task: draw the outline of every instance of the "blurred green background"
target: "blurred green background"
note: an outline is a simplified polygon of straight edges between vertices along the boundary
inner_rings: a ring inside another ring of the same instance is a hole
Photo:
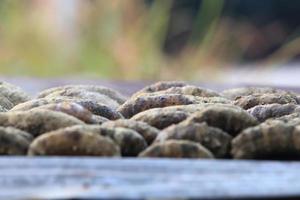
[[[0,72],[2,76],[62,77],[68,76],[87,77],[97,77],[106,79],[135,80],[179,79],[198,80],[216,79],[223,74],[220,71],[243,65],[274,67],[280,65],[298,62],[300,53],[300,1],[294,0],[285,1],[281,0],[248,1],[232,0],[114,0],[108,1],[100,0],[0,0]]]

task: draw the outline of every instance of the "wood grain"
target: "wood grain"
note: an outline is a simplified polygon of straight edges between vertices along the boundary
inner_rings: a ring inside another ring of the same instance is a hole
[[[191,160],[183,159],[179,160],[171,159],[127,159],[91,158],[87,157],[77,158],[52,157],[50,158],[2,157],[0,160],[0,198],[3,199],[27,198],[25,199],[48,198],[94,198],[115,199],[119,198],[142,199],[159,199],[166,198],[170,199],[179,198],[200,198],[217,199],[224,198],[229,199],[275,197],[300,197],[300,162],[277,162],[241,161],[219,160]]]

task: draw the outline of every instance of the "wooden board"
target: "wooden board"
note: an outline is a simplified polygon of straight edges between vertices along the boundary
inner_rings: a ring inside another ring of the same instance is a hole
[[[2,157],[0,160],[0,199],[6,199],[67,198],[92,198],[115,199],[121,198],[134,199],[159,199],[166,198],[171,199],[178,198],[182,199],[191,198],[197,198],[217,199],[224,198],[228,199],[277,197],[283,198],[300,197],[300,162],[271,162],[219,160],[189,160],[183,159],[179,160],[171,159],[137,159],[79,158],[65,158],[61,157],[41,158],[15,157]]]

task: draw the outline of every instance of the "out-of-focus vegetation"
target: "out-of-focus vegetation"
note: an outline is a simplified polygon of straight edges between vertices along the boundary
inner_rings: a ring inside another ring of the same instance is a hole
[[[226,0],[202,0],[200,8],[196,10],[192,21],[185,13],[177,16],[174,10],[174,0],[155,0],[151,1],[135,0],[30,0],[26,1],[10,0],[1,0],[0,5],[0,69],[1,75],[44,76],[83,76],[130,80],[135,79],[204,79],[211,78],[217,79],[220,67],[228,67],[249,61],[245,55],[259,54],[268,44],[266,40],[270,42],[285,41],[262,58],[251,62],[266,64],[272,66],[279,63],[285,63],[294,59],[300,52],[300,41],[297,30],[288,36],[278,24],[273,23],[260,29],[244,20],[235,21],[223,15]],[[267,32],[264,39],[259,31]],[[170,29],[175,21],[176,26]],[[186,42],[180,43],[183,37]],[[186,28],[188,33],[183,36]],[[166,46],[171,49],[169,54]],[[187,9],[186,13],[193,12]],[[285,1],[287,5],[291,1]],[[177,46],[172,44],[182,44]]]

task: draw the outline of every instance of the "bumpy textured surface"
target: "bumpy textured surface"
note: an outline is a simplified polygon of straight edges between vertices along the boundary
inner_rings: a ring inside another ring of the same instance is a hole
[[[269,119],[264,122],[266,122],[270,123],[270,122],[274,121],[274,120],[283,122],[290,125],[295,126],[300,125],[300,113],[296,112],[288,115],[284,115],[284,116],[273,119]]]
[[[137,97],[133,98],[130,99],[120,106],[118,110],[125,118],[129,118],[138,113],[152,108],[156,108],[172,106],[177,105],[201,104],[214,103],[221,103],[228,104],[232,103],[228,100],[221,97],[198,97],[190,95],[170,94],[161,94],[150,93],[152,94],[141,95]]]
[[[187,84],[181,81],[160,81],[145,87],[134,94],[132,95],[133,97],[138,96],[141,94],[146,93],[152,93],[154,92],[166,90],[172,87],[182,87],[187,85]]]
[[[184,121],[178,124],[170,126],[162,131],[158,136],[154,142],[162,142],[168,140],[187,140],[199,143],[205,147],[213,153],[215,157],[219,158],[223,158],[229,155],[230,145],[232,137],[230,135],[218,128],[211,127],[204,123],[196,123],[188,121]]]
[[[213,158],[213,157],[212,153],[207,150],[206,148],[199,144],[194,142],[183,140],[169,140],[167,141],[153,144],[144,151],[139,154],[139,157],[159,157],[180,158]]]
[[[64,127],[80,124],[84,124],[83,122],[76,118],[66,114],[59,112],[41,109],[36,109],[36,110],[12,112],[0,113],[0,126],[6,127],[11,126],[20,129],[29,133],[33,135],[33,136],[37,136],[44,133]]]
[[[56,103],[54,104],[61,103],[76,103],[82,106],[94,114],[97,115],[113,120],[117,119],[122,118],[122,115],[114,109],[113,109],[106,105],[98,103],[98,102],[91,100],[80,99],[76,98],[65,97],[62,97],[58,98],[53,98],[55,99],[46,98],[36,99],[19,104],[10,110],[13,111],[24,111],[29,110],[33,108],[39,107],[44,105],[51,104]]]
[[[7,98],[13,105],[16,105],[23,102],[30,100],[30,96],[27,94],[20,88],[9,83],[2,81],[0,81],[0,94],[1,98],[3,96]]]
[[[114,129],[107,128],[97,125],[77,125],[79,126],[75,126],[66,128],[67,130],[74,131],[91,132],[99,134],[99,135],[111,138],[120,148],[122,156],[135,156],[142,151],[147,147],[147,144],[145,140],[140,134],[133,130],[125,128],[112,128]]]
[[[0,125],[0,155],[26,155],[30,144],[33,138],[29,133],[20,130],[12,127],[1,127]]]
[[[40,155],[77,156],[120,156],[120,152],[119,148],[110,138],[102,136],[96,133],[85,131],[66,129],[61,129],[55,131],[46,133],[36,138],[32,143],[29,148],[28,153],[30,155]]]
[[[119,127],[128,128],[134,130],[140,134],[146,140],[147,144],[151,144],[153,141],[157,136],[159,132],[159,130],[158,129],[151,126],[144,122],[126,119],[122,119],[114,121],[109,121],[102,124],[102,127],[107,128],[115,128]]]
[[[228,133],[233,136],[237,135],[242,130],[251,126],[254,126],[258,124],[258,121],[244,110],[236,106],[230,105],[210,105],[201,111],[197,112],[190,116],[187,120],[195,122],[205,122],[210,126],[217,127]]]
[[[217,92],[207,89],[190,85],[185,85],[187,86],[177,87],[172,87],[165,90],[158,91],[151,93],[154,94],[176,94],[189,95],[203,97],[215,97],[220,96]],[[144,92],[146,93],[140,93],[135,96],[138,96],[148,94],[148,93]]]
[[[39,98],[43,98],[53,93],[57,93],[55,92],[62,93],[66,93],[71,90],[82,90],[90,92],[92,92],[108,96],[110,98],[116,101],[120,104],[124,103],[126,101],[126,97],[123,96],[123,95],[116,91],[112,89],[105,87],[101,86],[89,85],[65,85],[67,86],[62,86],[48,89],[41,92],[36,96]]]
[[[7,112],[8,110],[2,106],[0,104],[0,112]]]
[[[298,100],[295,96],[291,95],[267,94],[254,94],[256,95],[251,95],[247,96],[237,97],[235,101],[234,100],[234,104],[239,106],[243,108],[244,109],[249,109],[257,105],[274,104],[272,103],[283,104],[298,104]]]
[[[14,107],[14,104],[5,96],[1,94],[0,95],[0,106],[7,110],[12,109],[10,108]]]
[[[173,87],[166,90],[165,89],[165,93],[170,93],[179,94],[188,95],[204,97],[214,97],[221,96],[218,93],[212,90],[207,89],[190,85],[186,85],[188,86],[178,87]]]
[[[113,130],[112,134],[107,135],[109,136],[120,146],[122,154],[122,156],[129,157],[137,156],[137,155],[147,147],[147,144],[145,140],[140,134],[133,130],[125,128],[114,128],[116,129],[111,129]]]
[[[136,115],[131,118],[132,120],[141,121],[146,123],[150,125],[159,129],[163,129],[173,124],[176,124],[186,119],[189,115],[190,114],[183,111],[172,111],[168,110],[164,111],[159,109],[151,109],[140,113]]]
[[[218,105],[222,106],[224,104],[216,103],[217,104],[211,103],[206,103],[204,104],[198,104],[182,105],[172,106],[161,108],[155,108],[144,111],[133,116],[131,119],[144,122],[159,129],[163,129],[173,124],[176,124],[184,120],[192,114],[196,112],[202,111],[204,109],[208,106],[214,105]]]
[[[300,106],[293,104],[268,104],[266,105],[258,105],[252,108],[247,110],[248,113],[255,117],[258,121],[262,122],[270,118],[277,118],[282,116],[291,114],[295,112],[296,112],[300,113]]]
[[[276,118],[276,120],[279,120],[283,122],[287,123],[291,120],[296,119],[294,118],[299,118],[300,120],[300,113],[298,112],[293,113],[288,115],[286,115]],[[272,121],[272,119],[268,119],[270,120],[266,120],[268,121]]]
[[[290,95],[296,97],[296,94],[292,92],[279,89],[275,88],[265,87],[243,87],[241,88],[236,88],[225,90],[221,93],[224,96],[230,99],[234,100],[238,97],[244,96],[264,94],[269,94],[286,95]]]
[[[255,159],[284,160],[293,159],[300,160],[300,127],[297,127],[290,125],[278,120],[273,120],[261,124],[257,126],[249,128],[245,130],[235,138],[232,142],[232,150],[231,152],[234,158],[239,159]]]
[[[27,151],[31,155],[51,155],[116,156],[190,158],[224,158],[249,159],[291,159],[300,160],[300,95],[293,92],[273,88],[259,87],[237,88],[223,91],[220,95],[214,91],[176,81],[164,81],[152,84],[140,90],[127,99],[117,91],[102,86],[84,85],[69,85],[47,89],[37,95],[36,99],[32,99],[19,88],[8,83],[0,82],[0,154],[7,155],[25,155]]]
[[[67,90],[62,90],[56,91],[46,96],[45,98],[53,99],[63,97],[78,98],[88,100],[92,100],[97,102],[108,106],[112,108],[116,109],[120,104],[116,102],[116,101],[105,95],[94,92],[87,91],[80,89],[75,88]]]
[[[100,116],[94,115],[88,110],[86,109],[82,106],[76,103],[72,103],[62,102],[64,103],[59,103],[55,104],[55,103],[42,106],[41,106],[36,109],[43,109],[61,112],[72,116],[77,118],[81,120],[86,123],[91,124],[101,124],[107,121],[108,121],[108,119]]]
[[[125,118],[129,118],[138,113],[152,108],[165,107],[175,105],[179,105],[196,104],[197,100],[192,96],[185,96],[177,94],[167,94],[165,95],[149,95],[141,96],[131,99],[130,99],[120,106],[118,110]]]

